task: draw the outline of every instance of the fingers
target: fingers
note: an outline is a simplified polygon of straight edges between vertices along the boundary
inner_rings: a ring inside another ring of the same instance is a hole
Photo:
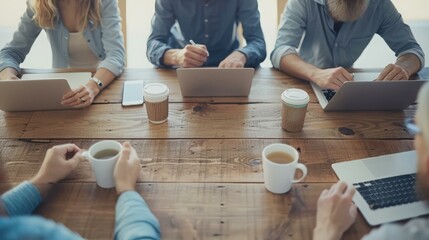
[[[72,97],[76,94],[82,91],[84,87],[85,86],[82,86],[78,87],[78,88],[71,91],[65,94],[62,99],[64,99],[62,100],[68,99]]]
[[[184,48],[190,52],[192,52],[206,59],[208,57],[208,53],[207,49],[205,45],[188,45]]]
[[[187,45],[183,50],[183,52],[184,50],[180,66],[185,67],[199,67],[201,66],[207,61],[208,53],[205,46],[203,45]]]
[[[355,204],[351,204],[350,208],[349,213],[352,218],[352,219],[356,219],[357,213],[357,208]]]
[[[343,68],[340,68],[340,72],[342,76],[341,80],[342,80],[343,83],[347,81],[352,81],[353,79],[353,74],[349,73],[348,71]]]
[[[83,156],[83,152],[85,151],[82,150],[78,152],[77,152],[73,157],[66,162],[70,165],[71,165],[74,170],[78,165],[81,162],[86,158]]]
[[[219,66],[219,68],[243,68],[244,66],[241,62],[227,61],[222,61]]]
[[[121,157],[120,155],[119,162],[125,162],[129,160],[131,152],[131,145],[128,143],[130,142],[126,142],[122,144]]]
[[[70,92],[64,95],[61,104],[65,106],[72,106],[76,108],[79,108],[86,107],[92,104],[92,100],[93,100],[89,91],[85,86],[82,86],[78,88],[78,89],[70,91]],[[66,96],[71,96],[67,98],[66,97]]]
[[[388,64],[380,74],[377,79],[378,80],[408,80],[409,78],[408,74],[407,73],[401,66],[394,64]]]

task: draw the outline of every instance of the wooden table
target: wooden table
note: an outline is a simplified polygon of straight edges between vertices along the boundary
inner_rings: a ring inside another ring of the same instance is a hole
[[[313,91],[307,82],[298,80],[271,69],[259,69],[256,74],[251,93],[248,98],[182,98],[174,70],[127,69],[121,77],[104,90],[91,107],[81,110],[24,112],[10,113],[0,112],[0,160],[7,172],[8,180],[1,180],[0,187],[4,189],[32,177],[38,170],[47,149],[55,145],[71,142],[87,150],[94,142],[104,139],[130,140],[141,157],[142,170],[136,187],[160,221],[163,239],[226,239],[310,239],[315,224],[316,202],[321,191],[338,180],[331,167],[332,163],[410,150],[414,149],[412,138],[404,129],[403,119],[415,114],[415,105],[403,111],[369,112],[324,112],[319,105]],[[59,222],[89,239],[108,239],[112,237],[114,226],[114,207],[117,198],[114,189],[107,190],[97,187],[89,162],[83,162],[68,178],[56,185],[44,203],[35,212]],[[273,194],[264,189],[261,162],[261,152],[264,146],[276,142],[286,143],[296,147],[301,154],[300,161],[308,166],[309,173],[303,182],[294,186],[290,193],[279,195]],[[122,81],[142,79],[147,83],[162,82],[170,88],[170,113],[168,122],[161,125],[149,125],[144,107],[121,107]],[[281,107],[280,94],[288,87],[304,88],[310,95],[311,99],[303,131],[299,133],[289,133],[281,130]],[[358,239],[372,229],[359,213],[356,223],[345,234],[344,239]],[[429,76],[429,69],[420,72],[421,77]],[[46,72],[42,70],[27,70],[26,72]]]

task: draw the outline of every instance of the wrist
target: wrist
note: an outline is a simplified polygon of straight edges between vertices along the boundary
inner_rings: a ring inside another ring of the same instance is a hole
[[[177,66],[179,65],[178,56],[180,50],[176,49],[170,49],[166,51],[163,58],[163,64],[167,66]]]
[[[343,233],[339,231],[334,229],[327,226],[326,227],[322,227],[316,226],[314,230],[313,231],[313,240],[323,239],[324,240],[339,240],[341,237]]]
[[[96,93],[97,96],[99,94],[101,90],[97,83],[94,81],[91,80],[87,82],[86,85],[92,92]]]
[[[135,191],[135,187],[133,186],[118,186],[117,184],[116,189],[116,191],[118,196],[125,192],[130,191]]]

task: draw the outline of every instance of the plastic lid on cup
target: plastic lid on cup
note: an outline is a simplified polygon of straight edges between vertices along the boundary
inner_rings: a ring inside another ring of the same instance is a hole
[[[310,99],[310,98],[307,92],[303,90],[294,88],[292,88],[284,91],[281,96],[282,101],[290,105],[297,106],[303,106],[307,105]]]
[[[165,84],[159,83],[152,83],[144,86],[144,99],[149,102],[161,102],[167,99],[169,95],[169,89]]]

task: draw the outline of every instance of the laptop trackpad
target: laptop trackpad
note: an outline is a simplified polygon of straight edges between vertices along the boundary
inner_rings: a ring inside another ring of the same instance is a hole
[[[415,151],[411,151],[409,152],[405,152],[397,154],[380,157],[371,159],[363,160],[364,164],[368,168],[375,178],[379,178],[388,177],[406,174],[415,173],[417,168],[417,157]]]

